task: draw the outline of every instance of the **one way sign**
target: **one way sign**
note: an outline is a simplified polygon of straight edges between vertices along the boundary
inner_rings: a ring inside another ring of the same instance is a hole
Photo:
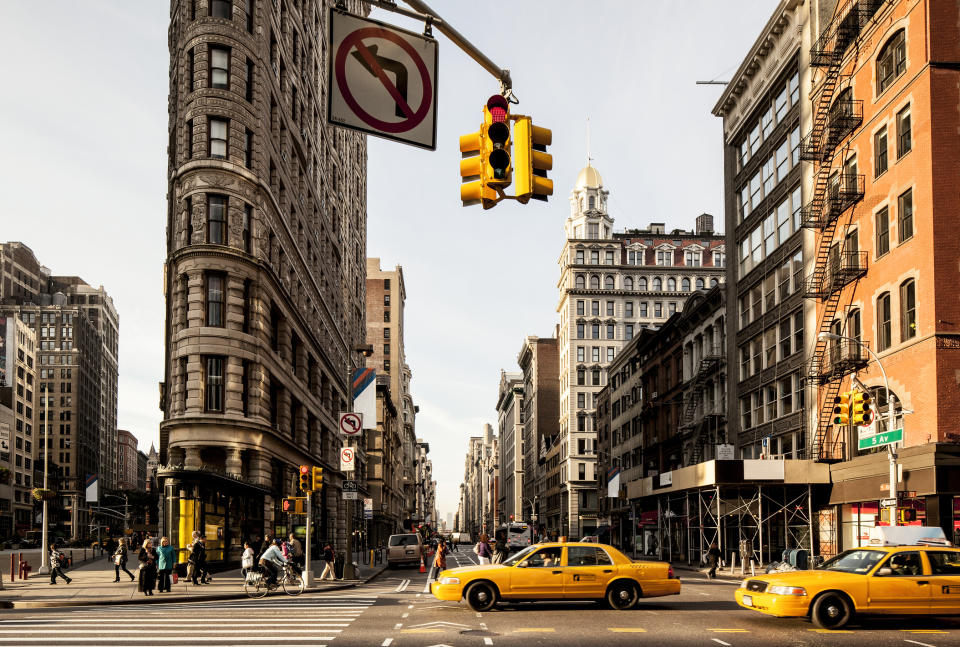
[[[436,40],[383,23],[353,15],[331,8],[331,55],[329,70],[330,99],[328,103],[328,119],[329,123],[432,150],[436,148],[437,69],[438,61]]]

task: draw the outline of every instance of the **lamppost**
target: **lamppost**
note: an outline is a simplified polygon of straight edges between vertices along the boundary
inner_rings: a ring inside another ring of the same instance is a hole
[[[50,427],[49,418],[49,404],[50,396],[44,383],[43,395],[44,399],[44,427],[43,440],[44,448],[43,457],[44,461],[43,468],[43,482],[44,496],[42,503],[41,562],[39,573],[44,574],[49,573],[50,569],[49,563],[48,524],[48,501],[47,497],[48,483],[48,451],[50,447],[49,438],[49,431]]]
[[[888,416],[887,431],[892,432],[895,422],[894,408],[888,379],[881,361],[877,355],[869,347],[862,343],[859,339],[827,332],[821,332],[817,338],[823,340],[845,340],[855,342],[868,353],[878,366],[882,375],[887,398]],[[897,457],[893,447],[894,443],[887,444],[889,465],[889,499],[894,502],[889,508],[891,526],[896,525],[897,505],[898,494],[897,489],[898,480],[897,475]]]
[[[529,498],[521,496],[521,500],[524,502],[529,503],[531,512],[529,518],[531,522],[530,525],[531,543],[534,543],[536,526],[538,516],[537,511],[539,499],[539,495],[535,495],[533,501]]]
[[[353,554],[353,519],[354,509],[353,500],[351,499],[346,502],[346,559],[344,564],[343,579],[356,579],[356,573],[354,569]],[[348,360],[347,388],[348,394],[349,407],[352,412],[354,407],[352,390],[353,376],[352,366],[350,364],[353,352],[361,353],[366,357],[370,357],[373,353],[373,346],[369,344],[352,347],[350,357]],[[361,480],[359,475],[357,475],[357,481]]]

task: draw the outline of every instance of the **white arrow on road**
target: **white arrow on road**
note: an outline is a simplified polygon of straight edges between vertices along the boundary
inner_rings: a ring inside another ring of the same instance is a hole
[[[470,626],[462,624],[443,621],[437,621],[433,622],[417,625],[413,625],[409,628],[440,628],[444,627],[455,628],[465,628]]]

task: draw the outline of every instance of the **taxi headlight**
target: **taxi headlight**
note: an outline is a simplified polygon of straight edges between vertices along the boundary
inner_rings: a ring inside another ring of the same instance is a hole
[[[800,587],[786,586],[771,586],[768,590],[769,593],[776,595],[805,596],[806,592],[804,588]]]
[[[439,581],[441,585],[445,585],[460,584],[459,578],[455,577],[442,577]]]

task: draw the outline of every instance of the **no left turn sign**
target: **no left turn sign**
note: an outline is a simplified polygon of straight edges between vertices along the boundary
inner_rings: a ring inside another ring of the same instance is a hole
[[[354,471],[354,449],[350,447],[342,447],[340,454],[340,467],[341,471],[350,472]]]
[[[387,24],[331,9],[331,53],[329,71],[328,121],[333,124],[432,150],[436,148],[437,58],[437,41]]]
[[[341,412],[339,418],[339,428],[342,433],[347,436],[354,436],[360,433],[362,429],[362,414],[358,413],[350,412],[345,413]]]

